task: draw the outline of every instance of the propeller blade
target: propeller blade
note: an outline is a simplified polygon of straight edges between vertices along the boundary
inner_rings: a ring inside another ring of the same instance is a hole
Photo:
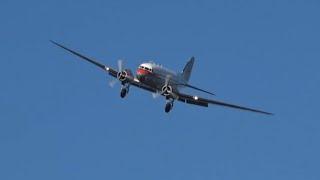
[[[156,93],[152,93],[152,97],[155,99],[159,97],[160,96],[161,96],[160,92],[154,92]]]
[[[113,88],[118,81],[117,79],[114,79],[109,82],[109,86]]]
[[[123,71],[123,62],[120,58],[120,60],[118,60],[118,71],[121,72]]]
[[[154,99],[155,99],[159,97],[160,96],[156,93],[152,93],[153,100]]]
[[[171,79],[170,75],[167,75],[165,81],[165,86],[168,86],[169,85],[170,77]]]

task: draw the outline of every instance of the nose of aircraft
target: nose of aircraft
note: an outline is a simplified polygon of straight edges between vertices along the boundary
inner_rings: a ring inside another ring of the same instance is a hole
[[[147,75],[148,73],[149,72],[143,69],[140,69],[140,67],[137,71],[137,75],[144,76],[142,75]]]
[[[139,80],[143,80],[144,79],[146,75],[150,74],[150,72],[144,69],[138,68],[137,72],[136,73],[137,77]]]

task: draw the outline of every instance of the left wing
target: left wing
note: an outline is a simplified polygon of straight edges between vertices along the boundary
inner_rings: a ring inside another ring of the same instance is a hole
[[[109,74],[110,75],[116,78],[117,78],[118,71],[115,70],[109,67],[108,67],[101,63],[91,58],[85,56],[77,52],[62,45],[54,41],[51,40],[49,41],[61,48],[87,61],[108,72]],[[132,85],[145,90],[156,93],[157,91],[151,87],[148,86],[143,84],[138,80],[135,78],[129,83]]]
[[[249,111],[257,113],[260,113],[268,115],[274,115],[271,113],[255,109],[250,108],[237,105],[227,103],[219,101],[207,99],[195,96],[193,96],[181,93],[178,93],[177,96],[178,96],[178,100],[185,103],[201,106],[206,107],[210,106],[208,105],[210,104],[222,106],[232,108]]]

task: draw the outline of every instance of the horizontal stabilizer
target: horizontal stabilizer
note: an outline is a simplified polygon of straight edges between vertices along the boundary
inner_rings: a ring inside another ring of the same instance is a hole
[[[211,92],[201,89],[191,85],[187,84],[174,84],[176,85],[188,87],[194,89],[208,94],[216,96],[215,95],[215,94]]]

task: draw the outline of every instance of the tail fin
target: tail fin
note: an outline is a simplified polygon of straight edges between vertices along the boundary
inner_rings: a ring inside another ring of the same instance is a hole
[[[182,77],[188,82],[190,78],[192,71],[192,70],[194,63],[195,59],[196,58],[192,57],[191,58],[185,66],[182,73]]]

